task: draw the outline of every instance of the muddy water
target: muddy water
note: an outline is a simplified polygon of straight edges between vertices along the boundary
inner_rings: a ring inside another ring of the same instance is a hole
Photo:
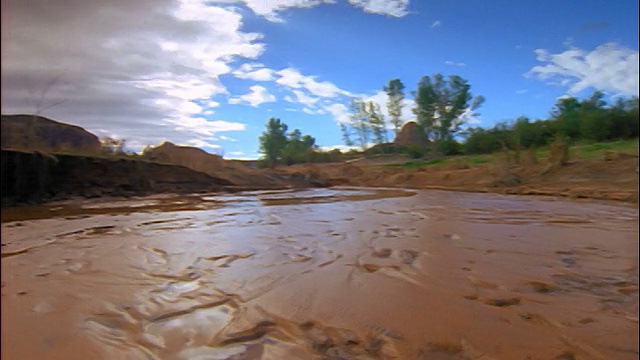
[[[638,359],[638,209],[623,204],[437,191],[342,189],[326,189],[179,198],[164,197],[122,201],[77,202],[3,213],[2,236],[2,359]]]

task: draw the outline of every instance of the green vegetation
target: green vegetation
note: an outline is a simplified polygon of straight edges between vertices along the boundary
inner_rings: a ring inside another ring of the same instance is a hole
[[[276,163],[291,164],[303,162],[325,162],[342,161],[360,156],[366,157],[396,154],[403,154],[415,159],[432,157],[424,161],[411,161],[390,166],[417,168],[428,166],[450,165],[464,167],[497,161],[496,156],[506,157],[508,162],[529,163],[560,156],[560,163],[564,163],[569,155],[582,159],[605,157],[611,151],[637,155],[639,126],[639,102],[637,96],[630,99],[616,98],[612,104],[607,104],[602,93],[597,91],[583,101],[572,97],[565,97],[558,100],[551,111],[549,119],[533,120],[523,116],[511,121],[500,122],[488,129],[478,127],[466,128],[466,122],[485,100],[482,96],[472,97],[470,86],[465,79],[455,75],[446,78],[440,74],[422,77],[413,92],[415,103],[413,110],[418,131],[424,132],[427,144],[403,146],[388,142],[386,121],[377,104],[355,98],[350,101],[351,111],[347,122],[340,124],[344,143],[348,146],[358,146],[362,151],[353,150],[345,154],[337,150],[322,152],[318,150],[314,139],[308,135],[302,136],[298,130],[286,135],[287,126],[278,119],[270,119],[265,132],[260,138],[260,148],[265,160],[272,165]],[[390,119],[394,132],[398,135],[405,87],[399,79],[391,79],[383,89],[387,95]]]
[[[484,98],[480,96],[473,98],[470,91],[470,86],[466,80],[454,74],[447,79],[440,74],[436,74],[432,78],[426,75],[418,81],[417,90],[413,92],[415,100],[415,107],[413,111],[416,116],[416,122],[425,132],[427,139],[433,141],[440,147],[441,142],[448,143],[439,150],[446,155],[453,155],[458,151],[454,144],[456,135],[461,131],[466,119],[484,102]]]
[[[394,127],[394,132],[396,136],[399,134],[402,123],[401,117],[402,115],[402,103],[404,99],[404,93],[403,91],[405,87],[403,83],[398,79],[392,79],[383,89],[386,93],[388,98],[387,107],[390,118],[390,122]]]
[[[308,135],[302,135],[299,129],[295,129],[287,134],[288,126],[278,118],[270,118],[266,125],[266,129],[259,138],[260,146],[260,151],[264,156],[264,161],[270,166],[275,166],[276,163],[281,162],[289,165],[298,162],[304,162],[309,160],[316,147],[314,138]]]
[[[388,142],[386,123],[383,114],[381,113],[379,105],[371,101],[366,101],[354,98],[350,102],[350,106],[351,112],[349,116],[349,122],[340,124],[344,143],[348,146],[358,145],[362,151],[366,150],[371,139],[376,144],[382,144]]]
[[[624,140],[602,143],[598,143],[583,145],[576,145],[572,150],[576,153],[578,158],[581,159],[604,158],[608,152],[614,152],[631,155],[638,155],[638,138],[630,140]]]
[[[492,129],[471,128],[462,146],[464,154],[478,154],[489,153],[504,149],[519,150],[525,148],[537,148],[547,146],[555,139],[562,139],[571,145],[630,139],[637,139],[639,122],[638,115],[638,98],[627,100],[619,99],[610,107],[602,100],[603,94],[595,91],[588,99],[580,101],[572,97],[559,99],[551,113],[551,118],[547,120],[530,121],[527,117],[520,117],[510,124],[504,122],[496,124]]]
[[[418,169],[426,167],[433,166],[455,165],[461,168],[467,167],[471,165],[475,165],[489,163],[496,160],[494,156],[486,156],[483,158],[476,156],[449,156],[451,157],[446,157],[429,160],[419,161],[410,161],[398,164],[388,164],[387,167],[411,169]]]
[[[504,152],[498,151],[493,153],[478,155],[468,155],[448,156],[430,160],[418,161],[412,161],[396,164],[388,164],[386,167],[412,169],[418,169],[431,166],[449,166],[456,165],[461,168],[473,165],[494,164],[505,161],[504,156]],[[569,147],[569,153],[578,159],[602,159],[606,158],[608,153],[612,152],[638,156],[638,138],[630,140],[623,140],[610,142],[587,144],[577,144]],[[546,162],[550,161],[550,145],[533,149],[532,156],[537,160]]]

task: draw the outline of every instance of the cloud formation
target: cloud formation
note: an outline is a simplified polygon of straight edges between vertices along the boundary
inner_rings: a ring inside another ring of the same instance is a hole
[[[195,121],[191,118],[218,105],[209,101],[212,96],[228,93],[218,76],[230,72],[230,63],[236,58],[255,59],[264,51],[261,34],[243,32],[241,15],[231,9],[206,5],[202,2],[184,0],[94,1],[68,0],[52,3],[46,0],[7,0],[3,2],[2,23],[2,113],[30,113],[42,111],[42,115],[79,125],[97,133],[106,133],[132,140],[127,143],[154,144],[167,140],[182,144],[194,139],[207,141],[213,133],[243,129],[243,124],[225,121],[210,122],[201,118]]]
[[[348,96],[351,94],[348,91],[341,89],[333,83],[326,81],[317,81],[315,76],[310,76],[302,75],[296,68],[286,68],[276,72],[279,77],[275,82],[280,85],[292,89],[304,89],[313,95],[323,98],[335,98],[344,95]]]
[[[272,22],[283,22],[282,18],[278,14],[278,13],[288,9],[297,8],[308,8],[316,6],[323,3],[331,3],[334,1],[328,0],[238,0],[234,1],[234,0],[224,1],[216,1],[222,3],[242,3],[257,15],[263,17]]]
[[[390,16],[395,17],[402,17],[408,14],[407,8],[409,4],[409,0],[348,0],[349,3],[357,7],[362,8],[366,12],[370,13]]]
[[[254,85],[249,88],[250,92],[247,94],[238,97],[230,98],[229,101],[230,104],[238,104],[245,103],[253,107],[256,107],[264,103],[275,102],[277,97],[269,93],[267,89],[263,87],[258,85]]]
[[[240,79],[250,80],[257,81],[270,81],[274,80],[273,74],[274,72],[273,70],[266,68],[261,64],[254,64],[244,63],[239,68],[232,72],[232,75]]]
[[[547,83],[567,87],[570,94],[574,94],[589,88],[605,91],[624,96],[638,96],[639,59],[637,50],[622,47],[614,43],[606,43],[589,52],[578,48],[572,48],[557,54],[550,54],[547,50],[541,49],[535,50],[537,60],[544,64],[535,66],[524,75],[534,77]]]
[[[244,124],[212,118],[222,96],[226,96],[230,101],[256,107],[263,103],[277,100],[265,87],[254,85],[246,95],[231,94],[221,80],[222,75],[232,75],[238,79],[262,82],[275,81],[293,92],[292,99],[305,106],[312,106],[316,98],[338,98],[349,93],[330,82],[317,80],[315,76],[303,75],[294,68],[285,68],[277,73],[255,61],[266,51],[262,33],[243,31],[242,11],[236,5],[244,5],[259,16],[271,21],[280,21],[278,14],[289,9],[314,7],[330,0],[226,0],[210,2],[195,0],[125,0],[103,1],[60,0],[53,3],[47,0],[2,0],[2,113],[34,113],[81,126],[94,133],[123,138],[134,148],[169,140],[179,144],[210,143],[216,133],[244,130]],[[407,5],[407,1],[358,1],[353,4],[371,13],[401,16]]]
[[[311,8],[323,4],[332,4],[336,2],[335,0],[218,0],[213,3],[230,4],[243,4],[255,14],[262,17],[271,22],[285,22],[279,14],[287,10],[294,9]],[[409,5],[409,0],[348,0],[348,3],[356,7],[360,8],[365,12],[380,15],[385,15],[393,17],[402,17],[408,14],[407,8]]]
[[[445,61],[444,64],[450,66],[463,67],[467,65],[465,63],[450,61]]]

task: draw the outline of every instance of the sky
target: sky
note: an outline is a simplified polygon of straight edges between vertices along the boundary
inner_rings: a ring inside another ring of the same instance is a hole
[[[470,83],[472,94],[487,99],[467,125],[488,127],[523,116],[533,119],[546,119],[558,99],[564,96],[587,97],[595,90],[603,91],[611,102],[617,97],[638,96],[638,2],[629,0],[604,1],[600,0],[421,0],[234,0],[212,1],[182,0],[2,0],[1,114],[35,113],[59,121],[80,126],[99,136],[125,139],[128,148],[135,151],[167,141],[180,145],[194,146],[229,159],[256,159],[260,157],[258,139],[270,117],[279,118],[290,128],[312,136],[322,149],[343,148],[339,124],[347,119],[349,99],[356,98],[377,102],[386,115],[386,95],[382,89],[392,79],[400,79],[406,87],[403,120],[412,121],[413,93],[421,76],[459,75]]]

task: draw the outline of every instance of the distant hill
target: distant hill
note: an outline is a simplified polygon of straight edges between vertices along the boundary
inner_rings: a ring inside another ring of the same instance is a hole
[[[84,154],[97,154],[101,152],[101,144],[97,136],[78,126],[63,123],[39,116],[29,115],[1,115],[0,121],[1,125],[1,145],[2,149],[30,151],[40,151],[53,153],[62,152]]]

